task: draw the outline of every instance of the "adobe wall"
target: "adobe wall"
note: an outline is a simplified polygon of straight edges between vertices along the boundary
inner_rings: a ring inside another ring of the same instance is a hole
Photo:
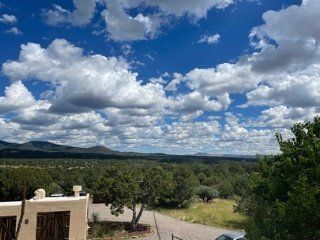
[[[20,233],[18,240],[36,240],[37,215],[38,212],[40,212],[70,211],[70,217],[69,240],[85,240],[87,236],[87,215],[89,199],[89,195],[83,197],[72,197],[50,198],[46,198],[39,200],[27,200],[26,203],[25,213]],[[21,202],[0,202],[0,216],[17,216],[17,225],[21,209]]]

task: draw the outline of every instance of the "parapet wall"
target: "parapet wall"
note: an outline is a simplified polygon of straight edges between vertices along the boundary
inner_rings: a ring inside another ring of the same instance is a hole
[[[87,216],[89,199],[89,195],[81,197],[50,197],[37,200],[33,199],[26,201],[25,212],[18,240],[36,240],[37,224],[37,217],[38,213],[58,212],[65,211],[70,211],[69,240],[85,240],[87,236],[88,222],[87,223],[88,217]],[[17,220],[17,225],[20,216],[21,208],[21,202],[0,202],[0,217],[5,217],[16,216]]]

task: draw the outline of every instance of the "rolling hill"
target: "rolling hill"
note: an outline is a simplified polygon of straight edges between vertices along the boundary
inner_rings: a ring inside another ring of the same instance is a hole
[[[96,146],[88,148],[75,147],[71,146],[61,145],[43,141],[33,141],[20,144],[16,143],[11,143],[3,141],[0,141],[0,157],[19,157],[23,155],[26,157],[47,157],[45,156],[51,157],[55,156],[60,157],[70,157],[80,155],[88,156],[95,155],[115,155],[121,152],[114,151],[108,148],[101,146]]]
[[[98,159],[115,159],[124,160],[131,159],[129,160],[139,159],[152,160],[166,162],[196,161],[209,162],[213,163],[219,161],[255,161],[255,157],[241,156],[209,156],[197,154],[195,155],[172,155],[160,153],[150,153],[128,152],[119,152],[103,146],[97,146],[86,148],[55,144],[50,142],[40,141],[33,141],[20,144],[16,143],[12,143],[4,141],[0,141],[0,158],[14,159],[15,158],[37,159],[42,158],[65,158]]]

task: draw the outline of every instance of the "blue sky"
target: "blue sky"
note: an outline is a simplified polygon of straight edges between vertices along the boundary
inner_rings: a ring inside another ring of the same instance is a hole
[[[320,93],[320,51],[319,45],[320,37],[318,15],[320,4],[317,0],[296,1],[292,0],[205,0],[199,1],[183,0],[118,0],[30,1],[0,0],[0,138],[7,141],[22,142],[33,140],[43,140],[78,146],[104,145],[124,151],[161,152],[171,153],[254,154],[276,153],[278,149],[274,134],[279,131],[286,137],[290,136],[289,129],[295,122],[309,120],[319,113]]]

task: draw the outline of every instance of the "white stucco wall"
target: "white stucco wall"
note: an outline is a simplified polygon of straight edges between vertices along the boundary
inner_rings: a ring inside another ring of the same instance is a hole
[[[70,217],[69,240],[85,240],[87,236],[87,215],[89,199],[89,195],[82,197],[72,197],[50,198],[46,198],[39,200],[27,200],[26,203],[25,212],[19,238],[18,240],[36,240],[37,215],[38,212],[47,212],[66,211],[70,211]],[[21,202],[0,202],[0,216],[17,216],[17,224],[18,222],[21,209]],[[28,220],[28,224],[24,223],[27,218]]]

